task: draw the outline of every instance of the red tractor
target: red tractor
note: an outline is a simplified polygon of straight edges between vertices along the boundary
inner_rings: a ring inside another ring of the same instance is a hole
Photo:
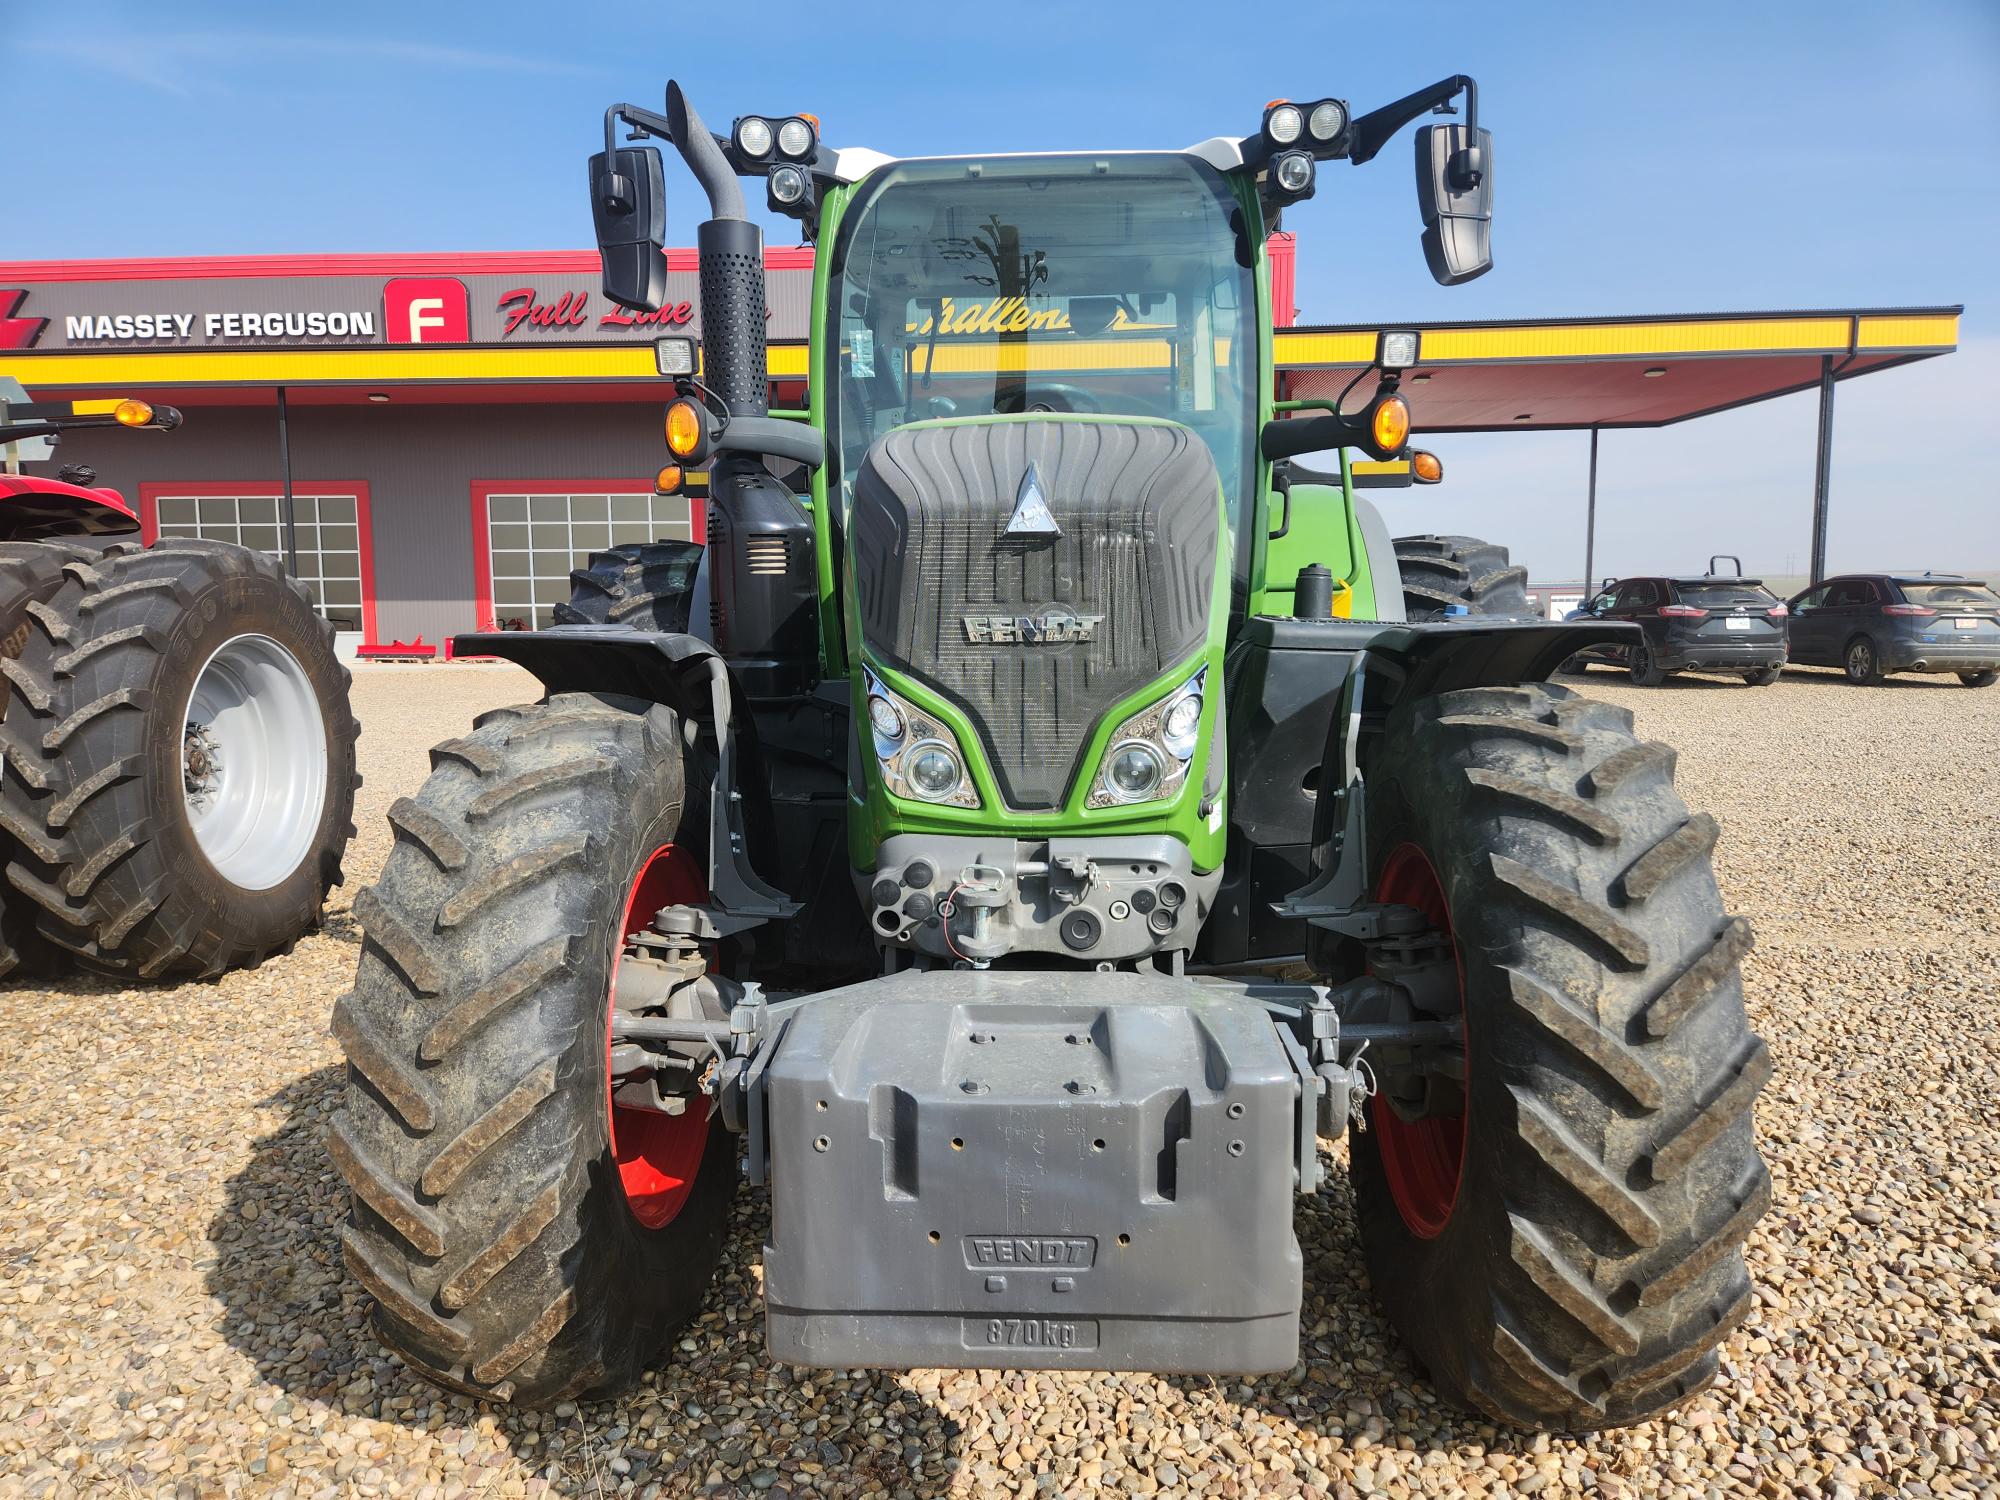
[[[63,467],[53,479],[20,472],[24,446],[82,428],[174,429],[179,411],[129,399],[100,414],[28,404],[0,390],[0,899],[0,977],[46,968],[66,954],[87,968],[120,974],[213,976],[287,949],[316,922],[351,834],[357,726],[330,628],[276,558],[238,546],[190,538],[140,545],[140,516],[85,466]]]

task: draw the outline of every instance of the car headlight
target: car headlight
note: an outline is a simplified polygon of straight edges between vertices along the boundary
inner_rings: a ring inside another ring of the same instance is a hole
[[[965,758],[951,729],[887,688],[873,671],[863,667],[870,738],[885,785],[896,796],[955,807],[976,808],[982,804],[966,770]]]
[[[1100,808],[1168,799],[1178,791],[1187,778],[1198,743],[1204,705],[1206,672],[1205,668],[1170,693],[1118,726],[1085,806]]]

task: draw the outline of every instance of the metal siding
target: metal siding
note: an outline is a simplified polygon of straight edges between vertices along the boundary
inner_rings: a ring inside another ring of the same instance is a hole
[[[630,479],[651,475],[664,457],[656,407],[622,406],[390,407],[292,407],[290,419],[294,483],[365,480],[371,489],[373,559],[379,638],[441,642],[453,632],[475,628],[471,487],[474,480],[534,481],[540,477]],[[277,483],[280,477],[275,413],[270,409],[193,408],[181,429],[170,434],[92,431],[68,434],[58,450],[58,462],[90,464],[136,506],[140,482]]]

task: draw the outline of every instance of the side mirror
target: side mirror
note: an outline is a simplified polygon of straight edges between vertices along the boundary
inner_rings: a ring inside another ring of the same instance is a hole
[[[664,174],[660,150],[653,147],[634,147],[596,153],[589,160],[589,178],[593,218],[602,267],[602,288],[606,297],[623,308],[654,312],[666,302]]]
[[[1491,269],[1492,133],[1484,129],[1473,131],[1463,125],[1431,125],[1418,131],[1416,141],[1417,190],[1424,227],[1422,242],[1430,273],[1439,284],[1449,286],[1473,279]]]

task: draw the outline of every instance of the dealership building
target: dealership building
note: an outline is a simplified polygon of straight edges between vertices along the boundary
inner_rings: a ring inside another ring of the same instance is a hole
[[[458,630],[545,623],[588,553],[616,542],[705,535],[699,474],[683,495],[656,496],[652,477],[665,459],[653,341],[664,334],[700,335],[695,253],[668,251],[670,301],[655,314],[630,314],[601,296],[595,251],[0,263],[0,376],[18,380],[35,402],[68,402],[81,411],[130,395],[180,408],[186,421],[172,433],[89,430],[69,434],[50,463],[88,465],[139,509],[145,536],[209,536],[285,555],[284,498],[289,486],[298,572],[323,610],[356,645],[437,651]],[[1422,363],[1408,387],[1424,432],[1654,426],[1817,385],[1829,407],[1832,381],[1950,351],[1958,339],[1956,307],[1423,326]],[[1374,357],[1375,329],[1294,325],[1292,236],[1271,240],[1276,379],[1283,396],[1332,396]],[[813,251],[767,249],[769,365],[774,409],[805,404]],[[970,308],[952,332],[977,333],[1006,310]]]

